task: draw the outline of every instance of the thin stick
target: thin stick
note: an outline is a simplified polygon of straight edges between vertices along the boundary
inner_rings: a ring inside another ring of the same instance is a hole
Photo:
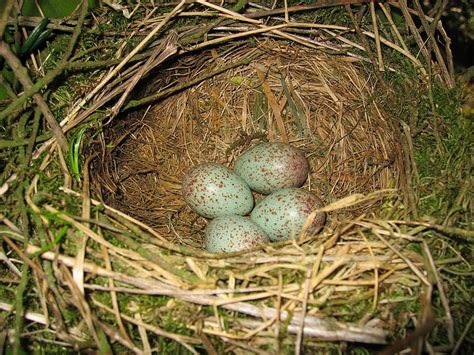
[[[252,35],[261,33],[270,32],[278,29],[287,27],[287,24],[279,24],[281,25],[269,26],[265,26],[258,29],[248,31],[234,34],[226,36],[203,42],[193,46],[187,48],[186,51],[187,52],[195,51],[200,49],[206,47],[229,41],[238,38],[247,37]]]
[[[285,14],[284,12],[285,18],[285,22],[287,23],[291,22],[289,20],[288,3],[288,0],[284,0],[284,4]]]
[[[454,87],[454,80],[449,73],[445,62],[435,38],[434,32],[431,31],[431,27],[428,23],[424,14],[421,6],[418,0],[415,0],[414,3],[423,27],[430,42],[436,57],[437,61],[440,66],[442,72],[446,82],[450,88]]]
[[[398,220],[392,220],[388,222],[398,224],[412,226],[423,226],[429,229],[435,230],[444,234],[462,239],[467,242],[474,243],[474,230],[468,230],[456,227],[451,227],[430,223],[418,221]]]
[[[377,64],[369,44],[363,33],[362,29],[360,27],[358,20],[354,15],[350,5],[346,5],[345,7],[350,17],[357,34],[360,40],[361,41],[366,53],[374,67],[375,68]],[[380,82],[384,83],[383,82],[382,76],[380,75],[379,71],[375,70],[374,72]]]
[[[431,65],[431,57],[430,53],[426,47],[423,40],[420,35],[416,26],[412,18],[408,9],[407,2],[406,0],[399,0],[399,5],[404,17],[406,22],[416,41],[425,59],[426,65],[429,66]]]
[[[221,12],[230,16],[234,19],[255,24],[261,24],[261,20],[254,20],[250,18],[244,16],[236,12],[227,9],[222,7],[208,2],[203,0],[195,0],[195,2]]]
[[[375,10],[375,6],[374,2],[370,2],[370,10],[372,21],[373,31],[375,35],[375,40],[378,59],[378,63],[379,71],[385,71],[384,67],[382,53],[381,49],[380,38],[377,21]]]
[[[117,323],[122,336],[126,339],[131,343],[133,343],[128,334],[123,323],[117,298],[117,292],[114,290],[115,286],[113,278],[108,278],[108,281],[110,290],[112,305]],[[108,250],[105,246],[101,246],[102,252],[104,259],[105,265],[107,270],[112,271],[112,265],[109,254]],[[103,237],[101,228],[98,228],[98,235]]]
[[[123,314],[122,317],[127,321],[135,325],[138,325],[160,336],[164,336],[177,342],[194,354],[199,355],[194,348],[190,346],[187,342],[200,343],[197,339],[191,337],[178,335],[178,334],[171,333],[164,330],[155,326],[150,325]],[[92,299],[94,304],[103,309],[111,313],[114,311],[108,307],[97,300],[93,297]]]
[[[20,61],[11,51],[9,45],[2,40],[0,43],[0,55],[2,55],[18,79],[25,89],[30,89],[33,85],[33,84],[27,70]],[[68,146],[66,138],[61,128],[56,119],[50,110],[44,99],[40,94],[36,93],[33,98],[45,117],[55,136],[55,137],[63,152],[68,152]]]
[[[142,66],[130,81],[119,100],[112,109],[111,117],[117,115],[124,103],[130,93],[136,85],[146,72],[163,62],[168,58],[177,53],[177,46],[171,38],[165,45],[164,49],[158,47]]]
[[[295,354],[298,355],[301,353],[301,348],[303,340],[304,329],[304,325],[306,314],[309,293],[311,281],[312,270],[309,266],[306,273],[306,278],[304,288],[303,302],[302,306],[301,315],[301,319],[299,323],[299,329],[297,335],[295,350]]]
[[[381,240],[396,254],[402,259],[403,259],[406,264],[410,267],[422,282],[426,285],[430,285],[430,283],[427,279],[418,268],[414,265],[412,261],[410,260],[399,251],[392,246],[386,239],[381,236],[378,232],[374,230],[374,234]]]
[[[470,329],[474,323],[474,316],[471,316],[471,318],[459,338],[454,348],[451,353],[451,355],[459,354],[458,353],[459,349],[470,330]]]
[[[92,91],[76,105],[68,115],[68,116],[63,119],[60,124],[63,125],[67,123],[70,119],[76,115],[78,111],[106,85],[110,80],[116,76],[125,65],[129,62],[131,58],[139,52],[159,30],[161,30],[181,9],[186,3],[186,0],[182,0],[170,13],[166,15],[162,21],[119,63]]]
[[[327,321],[322,318],[311,316],[307,316],[304,328],[305,335],[311,336],[315,336],[322,339],[340,340],[382,344],[386,343],[385,336],[385,332],[380,329],[374,328],[366,328],[353,325],[347,325],[332,321]],[[145,289],[152,287],[156,287],[157,291],[160,290],[162,295],[169,295],[192,303],[204,305],[211,305],[221,298],[200,294],[194,295],[192,291],[184,291],[156,280],[148,279],[142,279],[109,271],[89,262],[84,264],[84,270],[99,276],[112,277],[116,280],[123,282]],[[243,302],[221,306],[231,311],[237,312],[256,317],[264,317],[268,319],[276,317],[277,309],[265,307],[263,308]],[[50,260],[57,260],[67,266],[72,267],[74,258],[62,255],[57,256],[52,252],[46,252],[40,257]],[[298,330],[297,324],[299,324],[301,318],[299,314],[295,314],[290,321],[295,334]],[[278,311],[282,321],[289,319],[289,313],[285,311]],[[26,252],[30,253],[40,250],[39,248],[29,245]]]
[[[274,15],[285,14],[286,12],[291,13],[318,9],[327,7],[331,7],[341,5],[366,3],[374,0],[318,0],[314,3],[309,5],[303,5],[293,6],[262,11],[245,15],[248,18],[257,18],[266,17]]]
[[[81,6],[79,19],[70,39],[69,43],[64,55],[55,68],[48,72],[45,76],[29,87],[24,87],[24,93],[12,102],[4,111],[0,113],[0,121],[12,113],[23,104],[32,96],[38,92],[43,87],[54,80],[68,65],[68,60],[73,51],[78,38],[81,33],[82,28],[87,12],[87,1],[83,0]],[[63,153],[68,150],[63,149]]]
[[[429,247],[425,240],[422,243],[424,253],[427,258],[432,272],[434,276],[436,282],[436,286],[439,292],[441,303],[445,311],[445,322],[447,330],[449,343],[452,347],[454,344],[454,323],[452,315],[450,310],[448,298],[446,295],[444,284],[442,279],[439,274],[438,270],[432,255]]]
[[[397,27],[394,22],[392,17],[390,13],[383,3],[378,3],[382,10],[396,36],[401,45],[406,52],[410,52],[406,44]]]
[[[288,136],[286,130],[285,125],[282,118],[280,109],[280,105],[278,105],[277,99],[273,93],[271,89],[269,84],[265,78],[265,75],[263,71],[267,71],[266,68],[260,65],[259,66],[255,65],[258,77],[273,113],[275,117],[278,128],[283,142],[289,144]],[[269,132],[272,128],[270,122],[269,123]]]

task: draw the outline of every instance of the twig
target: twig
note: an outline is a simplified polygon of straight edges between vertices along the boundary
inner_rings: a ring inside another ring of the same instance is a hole
[[[60,266],[60,270],[65,281],[69,288],[74,299],[73,303],[78,310],[82,316],[91,334],[99,349],[101,348],[101,343],[99,340],[98,334],[92,318],[92,314],[90,306],[82,294],[75,282],[72,275],[64,264]]]
[[[372,21],[373,31],[375,35],[375,40],[378,59],[378,63],[379,71],[384,71],[384,67],[382,54],[380,40],[380,36],[378,28],[377,19],[375,10],[375,6],[374,2],[370,2],[370,10]]]
[[[366,343],[382,344],[386,343],[384,330],[374,328],[366,328],[353,325],[347,325],[330,320],[330,321],[314,316],[307,316],[305,322],[304,331],[304,335],[325,339],[349,341],[354,341]],[[133,277],[104,269],[94,264],[87,262],[84,266],[85,271],[97,275],[107,277],[111,277],[118,281],[124,282],[146,290],[155,287],[164,295],[169,295],[183,300],[189,302],[202,305],[211,305],[223,298],[200,294],[194,296],[193,291],[184,291],[156,280]],[[242,302],[223,305],[222,307],[227,309],[233,311],[256,317],[264,317],[268,319],[276,317],[278,311],[273,308],[263,308]],[[51,252],[46,252],[41,256],[49,261],[55,259],[71,268],[74,263],[74,259],[70,257],[62,255],[56,255]],[[299,330],[298,325],[301,319],[301,315],[295,314],[290,321],[294,334]],[[290,315],[285,311],[278,312],[282,321],[289,319]],[[39,248],[29,245],[27,251],[29,253],[37,251]]]
[[[392,17],[389,11],[386,6],[382,3],[379,3],[379,4],[392,29],[395,34],[396,37],[405,51],[409,53],[409,50],[397,27],[394,22]]]
[[[434,277],[436,282],[436,286],[438,289],[441,303],[445,311],[445,321],[449,343],[450,347],[454,346],[454,324],[452,315],[450,310],[448,298],[446,295],[445,288],[443,281],[439,274],[438,270],[432,255],[429,247],[426,241],[423,241],[422,244],[424,254],[428,261],[432,274]]]
[[[80,16],[72,35],[64,56],[54,69],[50,71],[42,78],[35,83],[29,86],[23,85],[25,91],[4,110],[0,114],[0,121],[6,118],[27,101],[31,97],[35,95],[40,90],[51,82],[59,75],[63,72],[68,65],[68,60],[73,51],[78,38],[81,33],[83,23],[84,23],[87,12],[87,0],[82,0]],[[65,148],[61,145],[63,152],[67,152],[67,144]]]
[[[94,322],[96,325],[100,326],[101,330],[106,334],[113,340],[117,341],[121,344],[135,353],[136,354],[141,355],[145,354],[143,350],[139,348],[132,342],[129,339],[125,338],[114,329],[108,325],[101,321],[95,316],[93,316]],[[106,344],[108,352],[104,352],[105,349],[101,349],[101,353],[107,354],[112,353],[112,349],[110,349],[110,344]]]
[[[146,73],[160,64],[166,60],[173,55],[177,53],[176,39],[175,36],[171,36],[165,43],[163,47],[159,47],[154,50],[152,55],[148,59],[141,67],[138,71],[130,81],[122,95],[118,101],[112,109],[111,117],[117,115],[124,103],[130,93],[139,81]]]
[[[431,43],[434,52],[438,63],[440,67],[446,82],[450,88],[454,87],[454,80],[451,76],[447,69],[446,64],[440,50],[430,26],[427,21],[420,4],[418,0],[415,0],[414,2],[417,12],[418,10],[420,20],[428,38]],[[436,23],[432,24],[436,26]]]
[[[346,11],[347,11],[349,15],[360,40],[361,41],[366,53],[374,67],[375,70],[377,64],[377,63],[371,49],[369,44],[363,33],[361,28],[360,27],[358,20],[354,15],[350,6],[351,5],[346,5]],[[373,71],[381,83],[383,83],[384,82],[382,77],[379,71],[376,70]]]
[[[281,25],[269,26],[265,26],[254,30],[250,30],[246,32],[233,34],[228,36],[222,37],[207,41],[202,42],[198,44],[187,48],[186,51],[187,52],[195,51],[203,48],[215,45],[221,43],[226,42],[233,39],[247,37],[256,34],[274,31],[278,29],[287,27],[287,24],[279,24]]]
[[[17,147],[20,146],[27,145],[30,143],[31,137],[29,138],[18,138],[14,140],[0,140],[0,149],[11,148]],[[43,142],[51,138],[51,133],[46,133],[36,137],[35,142],[36,143]]]
[[[402,225],[417,226],[423,226],[427,228],[432,229],[445,234],[449,236],[457,237],[461,238],[466,241],[472,243],[474,242],[474,230],[467,230],[456,227],[452,227],[446,226],[430,223],[418,221],[394,220],[389,222]]]
[[[27,70],[20,61],[11,51],[9,45],[2,40],[0,43],[0,53],[5,59],[17,78],[26,89],[32,88],[33,84],[30,78]],[[51,128],[53,131],[55,137],[63,152],[67,152],[68,146],[65,136],[59,124],[49,108],[43,97],[39,94],[35,93],[33,98],[42,112]]]
[[[200,4],[208,7],[221,12],[232,17],[233,19],[256,24],[261,24],[261,21],[257,20],[250,19],[247,17],[243,16],[236,12],[229,10],[225,8],[208,2],[204,0],[195,0],[196,2]]]
[[[147,45],[151,38],[167,24],[181,9],[186,3],[186,0],[182,0],[170,13],[166,15],[164,19],[120,62],[113,70],[109,72],[107,76],[84,98],[77,104],[75,106],[68,115],[60,124],[64,124],[73,118],[81,108],[105,86],[110,80],[116,76],[119,72],[130,60],[136,54]]]
[[[3,4],[2,14],[0,18],[0,38],[3,38],[3,35],[6,27],[8,23],[8,17],[12,9],[15,2],[14,0],[6,0]]]
[[[287,13],[300,12],[335,6],[340,5],[356,4],[367,3],[374,0],[318,0],[313,4],[309,5],[305,5],[293,6],[275,9],[262,11],[244,15],[248,18],[258,18]]]
[[[126,257],[132,257],[132,259],[136,260],[144,257],[152,261],[155,267],[155,271],[159,272],[169,280],[179,285],[183,285],[185,283],[176,275],[178,275],[192,283],[194,279],[193,275],[188,274],[185,270],[181,270],[162,258],[161,259],[149,253],[138,243],[125,236],[116,236],[121,238],[131,246],[132,242],[134,247],[140,250],[141,254],[134,251],[116,247],[112,244],[102,238],[96,233],[89,228],[82,224],[77,222],[69,216],[60,212],[51,206],[46,205],[45,208],[48,212],[53,213],[58,217],[69,223],[79,230],[86,234],[92,239],[101,245],[115,250],[122,255]]]
[[[147,330],[151,331],[159,336],[163,336],[173,340],[180,344],[194,354],[198,354],[194,348],[190,346],[187,342],[190,342],[195,344],[200,342],[196,339],[191,337],[178,335],[173,333],[168,332],[157,327],[147,324],[128,316],[123,314],[122,317],[125,320],[135,325],[140,326]],[[93,298],[93,301],[95,305],[113,314],[113,310],[108,307],[100,302]]]
[[[430,53],[426,47],[422,38],[421,37],[408,9],[407,0],[399,0],[399,5],[404,17],[406,22],[412,33],[418,46],[423,54],[427,66],[429,67],[431,64],[431,57]]]
[[[451,355],[454,355],[458,354],[459,349],[470,330],[470,329],[474,323],[474,316],[471,316],[471,318],[460,336],[454,348],[451,353]]]
[[[301,349],[303,341],[304,327],[305,320],[307,308],[308,297],[310,288],[312,272],[312,268],[308,267],[306,274],[304,289],[303,300],[301,312],[301,319],[299,325],[299,330],[297,334],[296,344],[295,349],[295,354],[298,355],[301,353]]]
[[[231,63],[215,70],[211,72],[205,74],[195,79],[189,81],[185,83],[160,92],[156,94],[143,98],[139,100],[132,100],[125,105],[123,110],[128,110],[140,106],[146,105],[159,100],[163,98],[167,97],[175,93],[183,90],[222,73],[228,70],[241,66],[247,65],[260,56],[264,54],[264,52],[256,51],[249,56],[237,62]]]
[[[122,334],[122,336],[126,339],[131,343],[133,342],[127,332],[123,323],[121,315],[116,291],[112,289],[115,288],[115,284],[112,278],[108,279],[109,286],[111,289],[110,293],[111,295],[111,299],[117,324],[119,329]],[[112,271],[112,265],[109,254],[108,249],[104,246],[101,247],[106,269]],[[98,235],[103,236],[101,228],[98,228]]]

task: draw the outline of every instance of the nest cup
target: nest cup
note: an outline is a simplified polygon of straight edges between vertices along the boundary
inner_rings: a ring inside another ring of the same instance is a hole
[[[190,55],[170,64],[161,74],[144,80],[145,84],[136,95],[140,97],[172,83],[181,85],[200,77],[207,77],[216,67],[238,62],[249,57],[256,57],[247,65],[237,66],[201,81],[148,107],[124,114],[105,130],[106,141],[112,146],[101,159],[97,158],[93,163],[95,188],[103,197],[106,203],[149,225],[169,241],[201,248],[206,220],[187,207],[181,194],[181,181],[191,167],[203,162],[217,162],[233,168],[234,160],[250,147],[260,142],[273,141],[285,142],[304,151],[310,163],[310,174],[303,188],[314,192],[327,204],[356,193],[368,193],[383,189],[400,187],[403,176],[403,161],[398,140],[389,115],[373,98],[377,95],[374,78],[359,59],[340,55],[333,56],[294,45],[266,40],[256,46],[232,46],[194,55]],[[371,211],[380,200],[360,204],[330,213],[328,224],[333,226],[343,219],[352,218]]]

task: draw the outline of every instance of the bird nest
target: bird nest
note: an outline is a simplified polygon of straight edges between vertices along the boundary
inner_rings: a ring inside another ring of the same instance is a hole
[[[200,82],[149,107],[128,114],[107,130],[107,141],[113,148],[97,166],[97,184],[106,202],[149,225],[169,241],[201,248],[203,230],[207,221],[187,207],[181,194],[181,181],[191,167],[203,162],[216,162],[232,167],[236,158],[251,146],[263,141],[280,141],[299,148],[305,152],[310,164],[309,178],[303,188],[315,192],[328,204],[355,194],[366,194],[390,188],[398,188],[403,170],[401,150],[391,123],[392,118],[374,98],[377,94],[375,78],[367,75],[360,60],[345,56],[332,56],[314,52],[300,46],[266,41],[254,47],[229,47],[218,52],[189,56],[166,69],[167,81],[177,77],[183,84],[197,77],[204,77],[218,66],[230,63],[238,63],[247,58],[256,57],[249,64],[230,69]],[[380,200],[374,199],[330,214],[330,226],[335,227],[342,219],[353,218],[371,210]],[[141,90],[148,92],[165,81],[162,76]]]
[[[410,188],[415,172],[410,118],[402,122],[390,105],[413,98],[395,96],[387,82],[391,70],[406,74],[421,87],[430,88],[425,79],[453,84],[448,40],[439,21],[409,7],[405,1],[382,3],[351,0],[358,5],[340,7],[347,1],[319,1],[312,4],[277,8],[243,1],[233,2],[181,1],[169,11],[152,2],[138,2],[136,16],[124,32],[111,33],[122,41],[115,51],[99,53],[101,61],[88,63],[89,49],[82,50],[64,70],[98,70],[96,81],[85,96],[71,104],[59,125],[48,110],[54,138],[37,136],[45,140],[31,158],[41,161],[26,191],[23,186],[11,197],[16,210],[31,214],[32,225],[23,240],[19,229],[8,220],[8,255],[25,261],[34,271],[39,301],[23,314],[43,325],[22,333],[18,317],[14,334],[51,334],[78,350],[95,346],[108,353],[107,338],[118,352],[151,353],[179,353],[186,349],[193,353],[315,353],[345,350],[343,342],[382,344],[405,337],[385,353],[395,353],[411,346],[416,350],[425,343],[425,336],[433,329],[432,344],[443,346],[445,337],[453,349],[454,327],[443,282],[427,241],[426,228],[443,230],[443,226],[411,219],[410,211],[416,204],[416,196]],[[318,235],[262,245],[252,250],[226,254],[211,254],[202,249],[206,219],[191,211],[180,192],[182,179],[191,167],[204,162],[220,163],[232,168],[237,157],[253,145],[266,141],[285,142],[305,152],[311,169],[303,189],[315,192],[322,200],[329,219]],[[13,301],[0,307],[10,313],[19,303]],[[441,52],[437,36],[444,39],[447,53]],[[58,187],[57,170],[62,172],[65,185]],[[457,262],[443,255],[440,265]],[[28,208],[15,202],[24,195]],[[419,34],[420,23],[427,32],[426,39]],[[81,20],[85,19],[87,6],[82,5]],[[342,342],[335,347],[320,340]],[[69,147],[63,134],[71,131]],[[69,309],[77,309],[76,316],[69,318]],[[40,191],[46,180],[49,193]],[[29,219],[20,214],[18,225]],[[69,151],[67,164],[61,153]],[[344,21],[331,18],[337,13]]]

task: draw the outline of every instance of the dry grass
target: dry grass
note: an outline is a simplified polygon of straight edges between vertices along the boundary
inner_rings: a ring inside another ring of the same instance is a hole
[[[321,350],[320,340],[381,345],[395,341],[390,351],[412,348],[414,353],[458,348],[469,328],[456,340],[450,306],[440,267],[468,263],[460,256],[435,259],[427,243],[432,229],[448,234],[459,231],[424,221],[410,221],[417,206],[410,180],[416,175],[409,127],[401,128],[380,104],[380,99],[395,95],[381,78],[380,70],[396,70],[384,54],[394,53],[413,65],[424,84],[436,78],[451,86],[449,42],[438,19],[428,18],[418,6],[410,10],[405,1],[378,4],[389,24],[385,28],[373,3],[366,10],[370,25],[364,27],[350,6],[352,24],[325,24],[293,19],[295,12],[358,2],[328,1],[297,8],[285,5],[280,10],[253,6],[240,14],[213,2],[200,1],[173,3],[174,9],[157,16],[160,6],[143,7],[144,16],[132,24],[115,55],[118,59],[85,96],[73,104],[60,124],[64,132],[76,129],[100,109],[105,109],[99,120],[101,131],[88,147],[80,182],[73,179],[54,138],[36,147],[33,158],[41,161],[24,190],[19,190],[22,215],[16,220],[0,214],[5,251],[0,250],[0,258],[7,268],[1,284],[18,285],[15,302],[0,302],[6,320],[15,311],[16,348],[24,338],[59,347],[95,348],[108,353],[110,345],[132,353],[176,352],[183,347],[190,352],[229,353],[313,352]],[[304,188],[314,191],[324,199],[331,219],[320,235],[261,246],[255,250],[224,255],[209,254],[201,249],[202,230],[207,222],[186,208],[180,193],[180,181],[188,168],[200,162],[213,161],[232,166],[235,157],[259,140],[285,141],[306,151],[312,171]],[[448,48],[443,58],[431,32],[429,49],[424,46],[412,15],[438,31]],[[410,47],[390,16],[398,7],[417,44]],[[52,197],[39,193],[41,182],[59,172],[63,175]],[[436,348],[426,338],[434,324],[434,297],[439,303],[436,330],[445,341]],[[175,28],[164,35],[154,36],[180,18],[208,19],[212,20]],[[5,197],[18,175],[12,174],[0,191]],[[28,281],[33,285],[27,296],[36,299],[33,305],[22,301]],[[130,38],[140,35],[139,44],[126,50]],[[25,319],[35,327],[30,334],[22,323]],[[472,231],[461,231],[467,240],[472,240]]]

